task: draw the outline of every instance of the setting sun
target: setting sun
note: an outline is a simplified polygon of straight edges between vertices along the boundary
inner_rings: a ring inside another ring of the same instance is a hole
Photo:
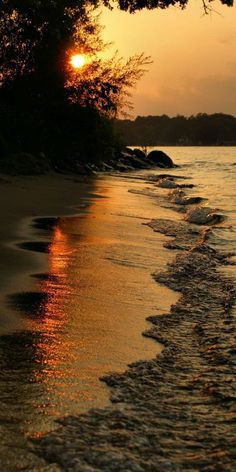
[[[86,62],[86,58],[85,55],[80,54],[76,54],[71,56],[70,61],[71,66],[76,69],[80,68],[84,66]]]

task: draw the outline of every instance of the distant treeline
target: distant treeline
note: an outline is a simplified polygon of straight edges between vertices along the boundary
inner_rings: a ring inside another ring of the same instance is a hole
[[[166,115],[158,116],[139,116],[133,121],[128,119],[115,121],[115,126],[120,136],[126,145],[143,146],[172,145],[236,145],[236,117],[220,113],[213,114],[209,115],[204,113],[201,113],[194,116],[187,117],[178,115],[172,118]]]

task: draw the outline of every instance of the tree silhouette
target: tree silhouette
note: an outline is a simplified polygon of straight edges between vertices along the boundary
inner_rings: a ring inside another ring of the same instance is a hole
[[[132,13],[139,10],[146,9],[150,10],[157,9],[166,9],[171,6],[178,6],[183,9],[186,7],[190,0],[118,0],[118,4],[120,9]],[[211,9],[211,3],[215,0],[201,0],[205,13],[208,13]],[[224,5],[233,6],[233,0],[219,0]],[[116,1],[113,2],[116,3]]]
[[[0,6],[0,36],[1,40],[0,57],[0,98],[1,110],[0,153],[23,151],[46,154],[56,168],[61,167],[70,161],[70,167],[73,167],[73,154],[77,155],[79,159],[89,158],[95,160],[101,156],[105,157],[117,145],[112,130],[112,123],[104,118],[115,116],[119,108],[128,104],[128,91],[142,75],[150,59],[140,54],[125,60],[116,55],[108,59],[102,55],[107,46],[102,40],[99,19],[94,13],[96,2],[89,6],[82,1],[54,0],[43,1],[39,0],[17,1],[4,0]],[[86,54],[88,60],[80,70],[72,69],[69,56],[73,53]]]
[[[164,145],[236,145],[236,118],[232,116],[221,113],[217,113],[210,115],[204,113],[200,113],[195,116],[186,117],[182,116],[178,116],[171,118],[166,115],[158,116],[148,116],[144,117],[138,116],[134,121],[128,120],[117,120],[116,125],[117,130],[122,137],[126,145],[137,145],[141,146],[145,145],[149,146]]]
[[[9,0],[2,0],[0,4],[0,118],[1,122],[0,147],[0,154],[4,155],[13,151],[23,151],[47,154],[58,168],[58,162],[65,158],[72,159],[74,152],[83,157],[101,155],[113,148],[112,139],[111,122],[106,121],[103,116],[114,117],[119,109],[129,105],[129,90],[143,74],[151,59],[141,54],[124,60],[116,54],[109,59],[103,54],[106,47],[102,40],[99,18],[93,15],[96,8],[102,4],[109,6],[109,0]],[[187,5],[187,0],[114,0],[120,9],[132,12],[142,9],[167,8],[171,5],[177,5],[183,8]],[[70,55],[74,52],[86,54],[89,60],[80,70],[72,70],[70,63]],[[232,5],[232,0],[220,0],[227,5]],[[206,9],[211,5],[203,0]]]
[[[7,1],[3,3],[0,25],[1,46],[0,57],[0,78],[5,97],[9,91],[12,99],[26,103],[31,102],[35,106],[37,102],[42,106],[47,106],[55,101],[62,103],[66,100],[73,104],[77,103],[85,107],[96,108],[100,112],[110,115],[115,115],[120,107],[127,104],[128,89],[132,87],[143,74],[146,66],[151,61],[142,54],[136,55],[125,61],[116,54],[108,59],[101,56],[107,46],[102,40],[101,34],[102,30],[99,21],[99,17],[94,15],[94,5],[89,7],[77,2],[61,1],[49,1],[45,7],[45,2],[32,0],[24,3]],[[80,70],[73,70],[69,61],[70,55],[74,52],[79,52],[87,55],[88,63]]]
[[[97,55],[104,47],[101,38],[98,21],[92,19],[91,10],[102,4],[109,5],[109,0],[89,0],[23,0],[2,0],[0,7],[0,83],[5,95],[10,88],[12,94],[15,89],[14,100],[18,99],[46,102],[55,100],[64,99],[64,85],[67,84],[67,98],[69,89],[73,96],[73,101],[81,96],[81,103],[91,106],[95,104],[98,108],[107,111],[110,106],[115,112],[125,97],[127,89],[135,83],[141,76],[147,59],[140,55],[135,56],[126,62],[122,62],[117,56],[109,61],[103,61]],[[68,77],[68,51],[78,47],[89,50],[92,59],[87,70],[87,78],[90,73],[89,80],[82,81],[85,76],[77,75],[77,92],[76,88],[76,79],[72,81],[72,77]],[[184,9],[189,0],[114,0],[120,9],[131,12],[143,9],[167,8],[171,5],[177,5]],[[202,0],[205,10],[210,7],[211,1]],[[219,0],[229,6],[233,4],[232,0]],[[91,97],[85,96],[85,90],[91,90]],[[101,102],[98,106],[99,90],[101,95]],[[119,68],[123,70],[122,74],[118,73]],[[96,97],[93,102],[92,97]]]

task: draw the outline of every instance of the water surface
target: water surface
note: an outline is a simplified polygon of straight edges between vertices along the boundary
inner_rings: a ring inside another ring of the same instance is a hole
[[[61,217],[54,220],[29,218],[25,220],[25,239],[15,245],[27,257],[33,253],[38,257],[42,256],[42,265],[46,270],[23,275],[26,290],[22,291],[22,279],[17,286],[18,277],[11,285],[4,310],[14,311],[22,323],[22,329],[0,337],[0,360],[1,368],[0,389],[2,405],[0,411],[2,422],[0,427],[5,445],[0,454],[13,470],[22,468],[22,457],[11,453],[15,445],[25,452],[24,466],[27,471],[32,469],[32,457],[26,453],[25,437],[39,434],[55,427],[54,419],[67,414],[76,414],[92,407],[101,407],[109,403],[109,391],[105,384],[99,381],[99,377],[110,371],[124,371],[129,363],[141,359],[152,358],[160,352],[161,346],[140,334],[149,326],[145,318],[154,313],[167,311],[169,306],[177,297],[168,288],[159,288],[150,275],[173,257],[162,248],[163,238],[150,230],[144,223],[151,218],[160,215],[163,210],[159,209],[155,199],[127,191],[146,188],[145,181],[119,177],[97,178],[94,184],[94,195],[78,202],[78,213],[73,216]]]
[[[1,441],[0,452],[2,469],[7,471],[39,469],[39,460],[27,452],[26,439],[28,435],[39,434],[55,427],[54,419],[67,414],[76,414],[92,407],[103,406],[109,404],[109,392],[105,385],[99,381],[99,377],[110,371],[122,371],[134,360],[153,358],[162,348],[152,341],[142,337],[141,333],[149,327],[144,318],[152,314],[167,312],[170,304],[175,302],[177,295],[153,282],[151,273],[163,267],[175,255],[161,246],[166,238],[152,232],[144,223],[152,218],[181,218],[181,214],[171,211],[165,204],[166,189],[157,190],[156,198],[141,194],[153,192],[152,185],[132,176],[98,177],[93,183],[93,194],[84,198],[78,197],[78,204],[73,216],[57,218],[51,226],[47,220],[35,221],[31,214],[22,222],[22,239],[11,243],[23,258],[35,257],[35,270],[29,273],[18,270],[18,275],[14,279],[14,273],[4,288],[4,294],[11,292],[7,306],[1,308],[5,315],[14,313],[19,322],[17,331],[9,329],[8,333],[0,337],[0,399],[0,435]],[[196,186],[187,192],[209,198],[204,204],[221,209],[227,219],[214,230],[223,251],[235,251],[236,227],[236,203],[235,192],[236,148],[171,148],[163,148],[181,167],[170,172],[189,177]],[[235,277],[235,265],[228,269]],[[59,215],[44,214],[48,217],[54,217]],[[147,172],[139,172],[139,178]]]

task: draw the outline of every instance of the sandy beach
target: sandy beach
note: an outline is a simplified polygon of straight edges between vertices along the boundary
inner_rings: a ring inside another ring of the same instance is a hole
[[[170,254],[165,270],[155,270],[153,277],[159,286],[173,294],[173,300],[164,292],[167,299],[169,312],[147,317],[152,327],[145,331],[145,336],[156,341],[164,347],[155,358],[134,362],[125,372],[103,375],[101,379],[110,389],[111,404],[103,408],[97,408],[81,415],[75,414],[59,419],[60,426],[53,431],[28,442],[28,452],[36,461],[34,470],[96,472],[101,471],[162,472],[205,471],[234,471],[235,455],[234,429],[235,425],[235,392],[233,380],[235,365],[235,335],[233,309],[236,297],[234,281],[223,269],[231,264],[231,256],[212,247],[212,228],[221,221],[221,215],[204,208],[185,216],[193,202],[192,193],[188,194],[188,183],[186,179],[168,177],[161,179],[157,176],[149,181],[147,189],[139,190],[133,189],[130,198],[136,194],[142,199],[151,198],[156,194],[156,185],[161,189],[163,210],[159,210],[160,217],[150,220],[146,217],[137,224],[144,224],[150,235],[154,232],[162,235],[163,252]],[[1,230],[1,272],[2,298],[7,293],[31,290],[29,273],[45,271],[47,255],[27,252],[27,256],[16,244],[33,240],[29,222],[33,218],[50,216],[78,214],[93,195],[93,180],[86,181],[68,176],[49,175],[44,177],[14,178],[3,177],[0,184],[2,193]],[[176,210],[181,215],[175,220],[163,217]],[[17,319],[13,316],[11,328],[17,329]],[[2,332],[8,328],[2,324]],[[14,287],[11,281],[14,273]]]
[[[92,177],[88,178],[70,175],[66,176],[58,174],[52,173],[51,174],[42,176],[20,176],[14,177],[2,175],[0,179],[0,190],[1,194],[0,213],[0,245],[1,249],[0,278],[1,293],[0,298],[0,304],[4,304],[3,299],[6,293],[17,290],[25,290],[30,289],[30,278],[26,276],[35,271],[43,271],[46,265],[46,256],[41,253],[32,253],[28,251],[27,255],[16,245],[26,240],[30,241],[32,238],[32,233],[30,230],[30,224],[33,219],[42,216],[53,216],[53,217],[78,213],[81,210],[80,205],[84,206],[87,199],[91,197],[93,190],[93,186]],[[2,318],[1,323],[1,334],[7,332],[8,319],[6,324]],[[16,323],[17,330],[17,319],[12,314],[12,323]]]
[[[222,254],[211,246],[211,227],[223,217],[204,207],[195,209],[184,220],[177,222],[162,218],[151,221],[148,225],[155,231],[165,234],[167,238],[165,246],[175,252],[175,257],[165,271],[155,273],[154,277],[157,282],[181,294],[180,299],[170,307],[169,313],[148,317],[153,326],[145,335],[155,339],[166,347],[154,360],[135,362],[125,373],[106,375],[102,379],[111,389],[112,407],[93,410],[86,414],[59,419],[60,427],[34,443],[32,449],[52,463],[58,464],[61,470],[90,472],[99,471],[131,471],[135,472],[156,471],[160,472],[205,471],[234,471],[235,457],[234,428],[235,424],[235,392],[232,373],[235,367],[235,335],[233,309],[236,297],[234,281],[221,269],[231,264],[230,254]],[[179,193],[178,201],[186,196],[182,190],[188,186],[176,183],[175,187]],[[170,187],[166,180],[164,188]]]

